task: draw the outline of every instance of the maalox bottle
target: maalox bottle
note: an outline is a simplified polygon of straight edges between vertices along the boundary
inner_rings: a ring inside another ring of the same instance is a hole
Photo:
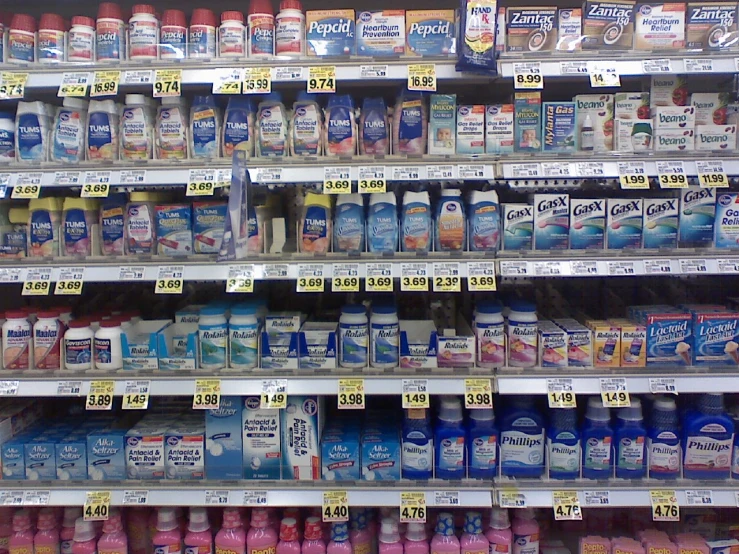
[[[685,414],[683,420],[683,476],[687,479],[727,479],[730,475],[731,458],[734,433],[734,423],[724,410],[723,394],[701,394],[698,400],[697,410],[688,410]]]
[[[583,456],[582,461],[582,477],[590,479],[606,479],[612,476],[613,458],[613,431],[610,424],[610,413],[609,408],[604,407],[600,397],[589,397],[585,419],[585,424],[582,431]]]
[[[540,413],[535,409],[533,397],[515,396],[505,411],[500,423],[500,461],[502,475],[518,477],[542,477],[545,467],[544,445],[545,435],[543,421]]]
[[[680,474],[680,446],[678,417],[675,400],[664,396],[656,396],[653,401],[651,413],[651,423],[648,433],[647,443],[648,457],[648,477],[658,479],[677,479]]]
[[[616,478],[639,479],[646,476],[646,454],[645,450],[647,433],[644,424],[640,399],[632,397],[630,407],[620,408],[617,413],[617,422],[615,432],[616,464]]]
[[[577,413],[575,408],[550,410],[550,424],[547,434],[547,445],[549,477],[553,479],[577,479],[580,474],[580,464],[581,456],[580,435],[577,425]]]
[[[463,424],[463,416],[461,402],[459,398],[451,396],[442,396],[434,438],[435,448],[435,477],[441,479],[460,479],[466,477],[465,450],[465,430]]]

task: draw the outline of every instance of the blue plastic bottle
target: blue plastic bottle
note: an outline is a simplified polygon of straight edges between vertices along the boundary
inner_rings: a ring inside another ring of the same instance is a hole
[[[683,422],[683,476],[687,479],[726,479],[730,476],[734,431],[734,424],[730,417],[724,412],[723,394],[701,394],[698,399],[697,410],[687,410]]]
[[[608,408],[604,407],[601,398],[597,397],[589,397],[585,420],[585,424],[582,431],[583,457],[582,462],[582,477],[590,479],[606,479],[612,477],[613,459],[613,431],[610,425],[610,412]]]
[[[465,450],[465,429],[463,423],[463,415],[461,402],[459,398],[451,396],[442,396],[434,437],[435,451],[435,477],[441,479],[460,479],[466,477]]]
[[[732,479],[739,479],[739,433],[735,432],[732,453],[731,475]],[[734,424],[735,431],[739,426],[739,406],[732,406],[729,416],[730,415]]]
[[[680,474],[680,446],[678,417],[675,400],[664,396],[656,396],[653,401],[651,415],[651,425],[648,432],[647,448],[648,452],[648,477],[658,479],[677,479]]]
[[[627,479],[640,479],[646,476],[646,439],[647,431],[644,424],[640,399],[632,397],[630,407],[620,408],[617,413],[617,422],[615,431],[616,465],[616,477]]]
[[[580,439],[580,433],[577,427],[577,413],[575,408],[550,409],[550,424],[547,434],[547,446],[549,466],[549,477],[553,479],[577,479],[580,475],[581,446]]]
[[[478,409],[469,411],[467,442],[468,477],[476,479],[491,479],[497,475],[497,451],[499,439],[499,433],[495,423],[495,416],[492,409]]]
[[[402,456],[401,461],[402,479],[427,480],[432,478],[433,472],[434,440],[428,409],[406,409],[404,415],[402,430]]]
[[[535,409],[533,397],[513,396],[502,417],[500,427],[500,449],[501,457],[500,462],[502,475],[517,477],[541,477],[544,472],[545,433],[542,415]]]

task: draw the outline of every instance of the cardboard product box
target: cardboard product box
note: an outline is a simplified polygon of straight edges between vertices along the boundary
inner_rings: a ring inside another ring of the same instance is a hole
[[[577,134],[578,138],[582,133],[582,128],[586,118],[589,114],[593,126],[594,134],[594,152],[609,152],[613,150],[614,144],[614,139],[613,134],[614,128],[614,95],[610,94],[588,94],[575,96],[576,108]]]
[[[690,50],[709,51],[735,49],[739,40],[739,29],[737,25],[737,6],[735,2],[689,2],[687,6],[686,35],[686,48]]]
[[[668,151],[694,151],[695,147],[694,134],[694,130],[672,129],[660,129],[655,132],[655,151],[663,152]]]
[[[640,120],[623,120],[615,119],[615,150],[619,152],[644,152],[652,150],[654,133],[652,119]]]
[[[583,6],[583,33],[582,50],[631,50],[633,46],[634,30],[634,16],[635,2],[627,0],[595,1],[587,0]]]
[[[558,37],[556,51],[578,51],[582,49],[582,9],[578,8],[561,8],[558,13]]]
[[[687,88],[687,81],[685,75],[668,75],[660,76],[652,76],[650,90],[650,105],[652,109],[658,106],[686,106],[689,102],[689,94]]]
[[[577,148],[576,102],[545,102],[543,105],[543,126],[542,130],[543,144],[543,150],[546,152],[575,152]]]
[[[614,96],[614,103],[615,111],[614,116],[616,120],[634,120],[641,119],[643,120],[650,119],[650,92],[638,92],[630,93],[616,93]]]
[[[692,106],[670,106],[668,107],[657,107],[653,110],[654,120],[654,126],[655,130],[671,129],[692,130],[695,126],[695,108]]]
[[[695,108],[695,125],[727,125],[727,113],[730,100],[731,94],[727,92],[717,92],[715,93],[692,93],[689,104]]]
[[[634,50],[644,50],[648,51],[659,50],[673,51],[685,48],[686,3],[671,2],[669,3],[637,3],[635,14]]]
[[[553,6],[537,7],[507,7],[506,17],[506,52],[550,52],[556,49],[558,39],[557,34],[557,8]]]
[[[696,125],[695,130],[695,151],[731,151],[736,150],[737,144],[737,128],[733,125]]]

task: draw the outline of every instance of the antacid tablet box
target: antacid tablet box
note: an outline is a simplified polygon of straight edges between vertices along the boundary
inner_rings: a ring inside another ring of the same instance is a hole
[[[455,10],[407,10],[406,15],[406,54],[413,56],[447,56],[456,52],[455,34]]]
[[[357,18],[356,29],[357,54],[361,56],[397,56],[405,53],[406,35],[405,10],[373,10],[360,12]]]
[[[635,14],[634,50],[677,50],[685,47],[685,33],[686,3],[648,3],[637,4]]]
[[[557,8],[552,6],[544,7],[507,7],[506,36],[506,52],[542,52],[555,50],[557,43],[557,27],[556,23],[557,13]]]
[[[635,2],[627,0],[615,0],[611,1],[585,1],[583,9],[583,35],[582,48],[589,50],[631,50],[633,45],[634,23],[634,12]]]
[[[309,57],[340,57],[353,55],[355,51],[355,12],[351,9],[343,9],[339,10],[314,10],[306,12],[306,52]]]
[[[558,37],[556,50],[561,51],[577,51],[581,50],[582,36],[582,10],[578,8],[559,9],[558,18]]]

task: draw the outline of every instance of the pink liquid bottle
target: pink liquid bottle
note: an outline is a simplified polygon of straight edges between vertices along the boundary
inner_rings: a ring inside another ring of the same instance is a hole
[[[13,532],[12,525],[13,509],[9,507],[0,507],[0,554],[9,554],[9,539]]]
[[[280,527],[279,540],[276,549],[276,554],[300,554],[301,548],[298,531],[298,527],[296,519],[291,517],[287,517],[282,519]]]
[[[490,543],[489,554],[510,554],[512,543],[512,532],[507,509],[495,507],[491,509],[489,528],[486,530],[485,535]]]
[[[532,508],[524,508],[516,510],[516,515],[512,523],[513,539],[512,550],[513,554],[539,554],[539,534],[540,530],[539,525],[535,519],[535,514]]]
[[[332,524],[331,533],[331,540],[327,547],[327,554],[353,554],[353,551],[351,543],[349,539],[349,533],[348,524],[345,522],[337,522]]]
[[[379,554],[403,554],[403,544],[401,540],[398,527],[398,522],[393,518],[387,517],[382,519],[378,541],[378,548]]]
[[[472,511],[466,513],[463,529],[464,531],[460,539],[460,549],[462,554],[489,554],[490,542],[483,533],[482,524],[482,517],[480,512]]]
[[[75,521],[75,531],[73,541],[72,550],[73,554],[95,554],[97,551],[97,545],[96,532],[94,522],[86,521],[80,517]]]
[[[64,507],[64,512],[60,537],[61,545],[60,543],[61,554],[72,554],[72,547],[76,520],[80,517],[82,517],[82,509],[75,507]]]
[[[404,545],[404,554],[429,554],[429,543],[426,537],[426,533],[425,524],[421,523],[412,522],[408,524]]]
[[[243,527],[241,516],[237,508],[226,508],[223,512],[223,517],[222,526],[216,535],[215,540],[215,552],[218,554],[244,554],[247,549],[247,540],[246,533]]]
[[[156,531],[152,538],[152,543],[155,554],[181,554],[182,550],[182,538],[175,510],[174,508],[162,507],[157,510],[157,514]]]
[[[276,550],[278,539],[277,533],[273,527],[269,526],[269,514],[267,510],[262,508],[255,508],[252,512],[250,523],[251,527],[246,537],[246,549],[248,554],[276,554]],[[226,513],[224,510],[224,528],[226,524]]]
[[[49,508],[43,508],[39,514],[37,526],[37,531],[34,537],[34,554],[60,554],[60,538],[54,511]]]
[[[12,521],[12,534],[9,539],[9,550],[10,554],[33,554],[33,542],[34,534],[32,528],[31,513],[27,510],[17,510],[13,516]]]
[[[117,509],[111,509],[108,520],[104,521],[102,531],[103,533],[98,542],[98,554],[128,554],[128,537],[123,527],[122,515]]]
[[[301,549],[301,554],[326,554],[326,545],[322,537],[322,533],[321,518],[313,516],[307,518],[305,522],[304,538]]]
[[[283,518],[292,518],[296,520],[296,527],[298,535],[298,541],[302,543],[303,537],[303,531],[302,533],[303,524],[301,512],[299,508],[295,507],[286,508],[283,512]]]
[[[372,546],[372,538],[367,526],[367,510],[364,508],[350,508],[350,522],[351,528],[349,534],[349,539],[353,549],[354,554],[370,554]]]
[[[148,524],[149,510],[145,508],[136,507],[126,511],[126,527],[129,540],[129,547],[131,554],[148,554],[148,548],[151,543]]]
[[[431,541],[431,554],[460,554],[460,544],[458,539],[455,535],[454,520],[452,513],[443,512],[438,515],[437,519],[436,532]]]
[[[184,541],[185,554],[211,554],[213,551],[213,537],[209,522],[207,509],[200,507],[191,507],[189,513],[189,521]]]

